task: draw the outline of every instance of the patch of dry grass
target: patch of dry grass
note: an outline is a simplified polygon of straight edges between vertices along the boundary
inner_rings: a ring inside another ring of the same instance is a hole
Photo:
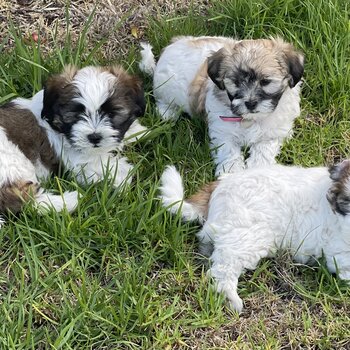
[[[50,53],[53,46],[52,37],[57,30],[57,38],[65,39],[67,32],[67,11],[69,16],[69,27],[73,44],[77,41],[90,14],[95,11],[92,23],[87,34],[88,48],[93,48],[101,40],[108,38],[108,45],[104,45],[101,51],[103,58],[107,61],[126,56],[130,47],[145,38],[145,31],[148,25],[148,18],[161,19],[184,15],[191,8],[194,14],[205,16],[209,7],[209,1],[203,0],[181,0],[177,1],[167,0],[154,0],[148,1],[128,0],[124,1],[116,0],[96,1],[72,0],[67,8],[65,0],[48,1],[34,0],[0,0],[0,39],[8,36],[9,20],[18,28],[23,38],[29,41],[33,40],[33,35],[39,34],[43,52]],[[9,48],[13,47],[14,41],[9,37],[5,46]]]

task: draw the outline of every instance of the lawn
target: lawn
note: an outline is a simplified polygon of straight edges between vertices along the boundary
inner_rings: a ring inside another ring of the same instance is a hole
[[[278,161],[283,164],[295,164],[307,166],[328,165],[350,156],[350,36],[349,5],[347,0],[227,0],[206,2],[181,9],[164,14],[159,0],[157,16],[149,14],[147,21],[127,32],[124,17],[102,36],[94,30],[97,10],[93,10],[78,33],[73,26],[75,19],[67,14],[42,43],[33,41],[18,30],[18,23],[14,22],[6,34],[0,37],[0,102],[5,102],[16,96],[29,97],[41,88],[49,73],[60,71],[66,62],[80,65],[118,63],[144,79],[147,101],[146,115],[140,121],[151,129],[151,133],[138,143],[127,147],[125,153],[135,166],[133,185],[115,190],[107,181],[93,186],[78,187],[69,174],[46,185],[59,189],[78,189],[82,196],[76,213],[39,215],[28,205],[20,217],[11,219],[0,231],[0,349],[281,349],[350,349],[350,291],[345,283],[328,273],[322,260],[317,267],[298,266],[282,251],[277,258],[263,260],[254,272],[247,272],[239,281],[239,293],[244,301],[245,311],[239,316],[228,308],[222,295],[216,293],[206,273],[209,262],[198,254],[195,235],[199,225],[185,223],[165,211],[157,198],[159,178],[166,165],[175,164],[184,177],[187,194],[193,193],[204,183],[214,178],[214,168],[211,160],[206,126],[202,121],[183,117],[176,122],[162,122],[155,112],[151,80],[139,72],[137,65],[139,58],[138,37],[151,42],[157,55],[174,35],[222,35],[243,38],[255,38],[279,35],[304,52],[306,60],[302,99],[302,114],[295,124],[294,137],[284,146]],[[115,36],[119,30],[126,37],[118,55],[118,44],[107,35]]]

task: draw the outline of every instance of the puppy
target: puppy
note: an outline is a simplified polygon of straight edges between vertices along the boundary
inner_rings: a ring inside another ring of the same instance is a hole
[[[332,273],[337,272],[342,279],[350,280],[350,159],[332,167],[328,170],[324,167],[312,168],[290,167],[279,165],[250,169],[232,174],[223,174],[218,180],[207,185],[197,193],[185,200],[181,177],[174,167],[167,167],[161,178],[160,197],[163,205],[172,213],[180,213],[185,221],[198,220],[204,225],[197,235],[201,243],[201,253],[210,256],[211,264],[210,274],[216,280],[217,290],[225,293],[233,309],[241,313],[243,304],[237,293],[238,278],[247,269],[255,269],[261,258],[274,256],[275,252],[280,248],[289,250],[293,256],[294,260],[303,264],[311,263],[321,256],[325,256],[327,267]]]
[[[121,157],[120,153],[124,145],[123,141],[131,125],[134,132],[142,131],[145,129],[135,122],[137,118],[143,115],[145,108],[145,103],[142,85],[139,79],[128,74],[120,66],[104,67],[89,66],[81,69],[73,66],[67,66],[62,73],[49,78],[43,90],[39,92],[30,100],[20,98],[13,101],[16,105],[30,109],[46,132],[51,145],[64,167],[74,173],[79,183],[99,182],[108,174],[116,187],[125,182],[130,183],[131,179],[129,172],[132,168],[125,157]]]
[[[223,37],[196,37],[186,36],[174,38],[170,45],[165,48],[156,64],[149,44],[143,44],[142,57],[140,64],[141,70],[153,75],[154,94],[159,112],[164,119],[175,119],[182,110],[190,115],[206,115],[209,128],[209,134],[213,149],[212,153],[216,164],[216,174],[275,163],[275,159],[285,138],[291,136],[294,119],[300,114],[299,82],[303,73],[304,59],[303,55],[281,39],[236,40]],[[246,163],[240,149],[246,146],[250,147],[250,155]]]
[[[0,227],[4,222],[3,216],[9,211],[16,213],[22,209],[23,204],[32,198],[40,211],[51,207],[58,211],[62,210],[65,207],[70,211],[74,210],[77,204],[77,192],[65,192],[60,196],[41,189],[39,180],[57,172],[59,163],[58,159],[49,141],[45,130],[40,126],[35,117],[29,110],[18,108],[14,103],[10,103],[0,108],[0,217]]]

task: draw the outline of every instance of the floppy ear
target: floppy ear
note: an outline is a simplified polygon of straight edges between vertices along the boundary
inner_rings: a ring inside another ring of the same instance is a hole
[[[329,167],[330,178],[335,181],[339,181],[340,180],[344,177],[346,177],[350,175],[350,160],[345,160],[340,163]]]
[[[286,61],[290,77],[289,80],[289,85],[291,88],[295,86],[301,79],[304,71],[304,55],[300,52],[296,50],[295,50],[293,46],[289,44],[287,44],[287,45],[283,51],[285,60]]]
[[[60,108],[60,104],[62,104],[61,97],[67,94],[67,98],[72,95],[73,87],[68,87],[70,83],[73,79],[78,69],[75,66],[69,65],[66,66],[61,74],[57,74],[50,77],[48,79],[44,86],[43,108],[41,114],[42,119],[48,121],[51,126],[58,131],[61,131],[61,122],[59,117],[58,119]]]
[[[144,91],[142,83],[140,79],[134,76],[133,76],[131,77],[130,78],[130,92],[133,102],[134,100],[135,105],[133,109],[134,117],[137,118],[143,116],[145,111],[146,105],[144,94]]]
[[[330,177],[333,181],[329,189],[327,194],[327,198],[333,211],[344,216],[350,214],[350,190],[350,161],[346,160],[341,163],[333,166],[329,168]]]
[[[120,82],[120,85],[118,84],[123,91],[117,91],[117,94],[121,96],[125,96],[128,100],[130,104],[131,115],[129,116],[136,118],[143,116],[145,110],[146,104],[144,96],[144,91],[142,81],[138,77],[130,75],[124,71],[121,67],[117,66],[108,67],[108,71],[117,77]]]
[[[225,58],[225,50],[226,49],[222,48],[208,57],[208,67],[207,71],[208,75],[213,82],[222,90],[226,89],[225,88],[223,81],[223,76],[221,71],[224,58]]]
[[[287,55],[287,59],[289,71],[291,78],[289,82],[289,87],[293,87],[301,80],[304,70],[304,56],[300,53],[295,52],[291,55]]]

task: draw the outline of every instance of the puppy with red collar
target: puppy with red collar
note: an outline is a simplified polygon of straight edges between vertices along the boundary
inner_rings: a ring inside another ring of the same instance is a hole
[[[223,37],[198,37],[186,36],[174,38],[169,46],[164,49],[156,64],[150,44],[143,44],[142,57],[140,69],[153,75],[154,94],[160,115],[165,119],[175,119],[182,110],[190,115],[205,115],[207,118],[217,174],[258,166],[273,164],[284,140],[292,134],[293,120],[300,115],[300,81],[303,73],[304,61],[303,55],[281,39],[236,40]],[[245,161],[240,149],[249,146],[249,158]]]

